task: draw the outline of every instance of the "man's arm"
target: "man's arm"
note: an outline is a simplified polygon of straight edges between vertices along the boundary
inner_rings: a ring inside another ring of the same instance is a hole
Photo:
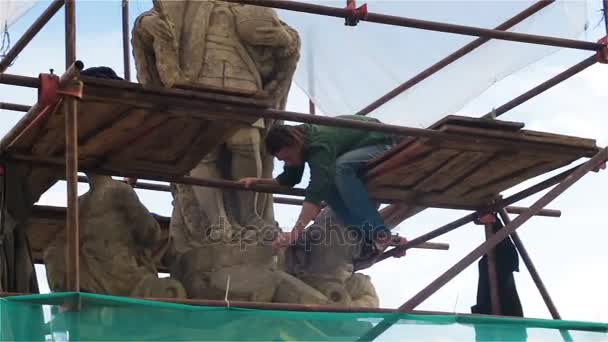
[[[285,186],[293,187],[300,182],[304,171],[304,167],[303,165],[300,167],[291,167],[285,166],[283,171],[280,175],[275,178],[265,178],[247,177],[238,181],[243,184],[247,187],[252,187],[250,186],[260,184],[264,185]]]
[[[282,234],[276,239],[272,242],[272,247],[274,254],[278,253],[279,249],[286,247],[295,242],[300,236],[303,232],[306,227],[310,222],[316,218],[321,208],[316,204],[309,202],[304,201],[302,208],[297,221],[293,228],[292,228],[291,232]]]
[[[318,205],[310,202],[305,201],[302,206],[298,219],[292,230],[290,234],[289,243],[295,242],[299,237],[308,224],[316,218],[322,208]]]
[[[335,155],[331,147],[325,144],[321,144],[312,148],[310,157],[308,161],[310,167],[311,179],[306,192],[306,196],[300,213],[298,219],[291,232],[280,237],[273,242],[273,248],[275,252],[280,248],[288,246],[291,243],[296,241],[309,223],[315,219],[320,212],[322,200],[326,199],[335,174]]]

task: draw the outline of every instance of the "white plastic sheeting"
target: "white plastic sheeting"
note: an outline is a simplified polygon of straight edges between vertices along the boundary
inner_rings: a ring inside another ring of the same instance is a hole
[[[9,27],[19,18],[24,14],[32,7],[36,4],[37,0],[0,0],[0,31],[3,32],[5,27]]]
[[[477,37],[474,37],[362,22],[356,27],[345,27],[343,19],[320,16],[289,11],[280,11],[281,17],[300,32],[302,39],[302,56],[296,75],[296,82],[313,100],[321,110],[329,115],[354,114],[381,96]],[[446,115],[456,112],[499,80],[553,52],[559,48],[522,43],[492,40],[369,114],[389,123],[420,127],[425,127]],[[486,28],[493,28],[532,5],[533,1],[404,1],[367,0],[369,12],[379,13]],[[510,31],[566,38],[578,38],[587,28],[587,6],[585,1],[557,1],[514,27]],[[346,1],[308,1],[326,6],[343,7]],[[470,113],[472,117],[485,113]]]

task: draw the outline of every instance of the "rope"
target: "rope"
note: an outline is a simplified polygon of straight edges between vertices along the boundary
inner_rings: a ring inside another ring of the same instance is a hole
[[[228,299],[229,290],[230,286],[230,275],[228,275],[227,280],[225,295],[224,299],[227,308],[230,308],[230,303]]]
[[[0,57],[5,57],[7,52],[9,51],[11,43],[10,36],[8,29],[8,21],[5,21],[2,34],[2,42],[0,46]]]

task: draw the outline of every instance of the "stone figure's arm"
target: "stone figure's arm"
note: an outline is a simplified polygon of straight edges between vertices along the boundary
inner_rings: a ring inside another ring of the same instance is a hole
[[[296,31],[280,20],[274,12],[273,17],[274,26],[260,26],[255,29],[254,38],[255,45],[269,46],[271,47],[282,48],[295,51],[299,48],[299,37]]]
[[[128,221],[132,223],[132,229],[133,235],[137,242],[147,246],[153,246],[160,240],[161,234],[161,230],[157,221],[147,209],[140,201],[133,189],[129,187],[128,190],[121,192],[120,196],[116,196],[122,199],[122,207],[127,217]]]
[[[178,49],[177,40],[173,31],[172,24],[166,16],[162,16],[155,9],[141,14],[136,20],[133,29],[132,36],[133,54],[136,67],[137,75],[139,82],[143,84],[160,85],[171,87],[179,76],[180,72],[178,65]]]

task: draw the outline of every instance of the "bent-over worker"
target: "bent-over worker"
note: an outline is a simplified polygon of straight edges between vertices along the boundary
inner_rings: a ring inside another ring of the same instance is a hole
[[[375,205],[370,199],[362,177],[366,163],[385,152],[395,143],[394,136],[380,132],[306,124],[295,126],[275,125],[269,131],[265,139],[267,151],[285,164],[283,173],[274,179],[244,178],[239,181],[248,187],[260,181],[265,183],[272,182],[279,185],[293,187],[301,181],[306,162],[310,169],[310,182],[307,188],[303,205],[297,221],[291,232],[280,235],[273,241],[272,247],[274,252],[295,242],[309,223],[316,218],[320,211],[322,201],[326,201],[338,217],[346,226],[359,232],[367,246],[381,252],[394,242]],[[347,115],[339,117],[354,120],[359,120],[379,123],[377,119],[354,115]],[[403,244],[408,241],[401,236],[396,244]]]

